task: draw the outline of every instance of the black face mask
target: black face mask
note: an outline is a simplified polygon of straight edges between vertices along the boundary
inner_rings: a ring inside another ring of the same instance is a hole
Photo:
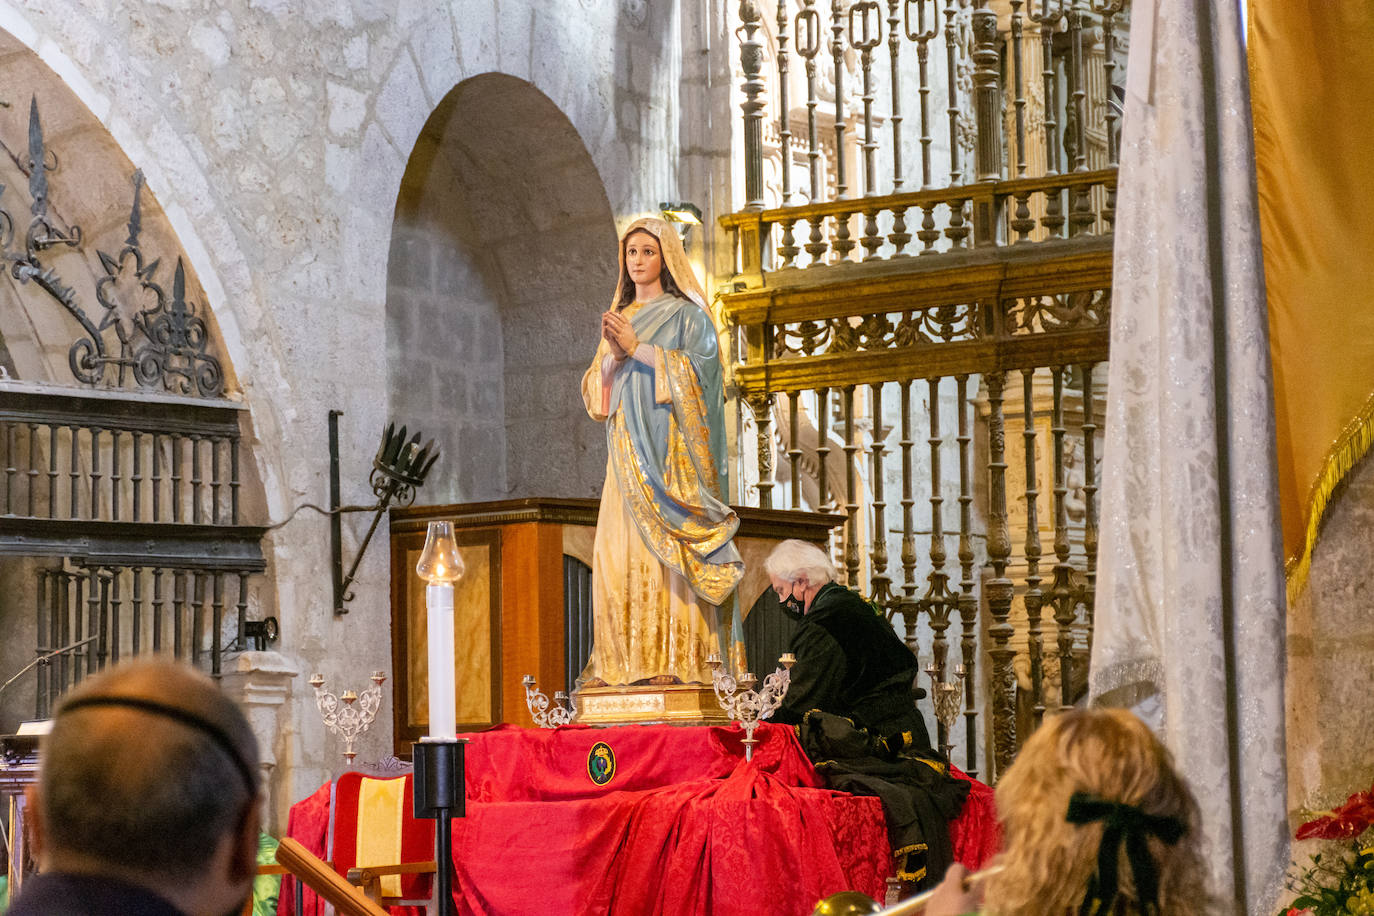
[[[780,599],[780,605],[785,614],[790,618],[794,620],[799,621],[804,618],[804,604],[802,599],[794,594],[786,598]]]

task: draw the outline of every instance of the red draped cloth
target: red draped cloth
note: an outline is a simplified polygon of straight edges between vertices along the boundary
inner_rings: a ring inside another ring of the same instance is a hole
[[[453,823],[454,895],[459,913],[480,916],[525,913],[693,916],[772,913],[806,916],[822,897],[853,888],[881,900],[893,864],[879,800],[825,789],[790,727],[763,723],[752,761],[744,762],[741,728],[642,726],[532,730],[503,726],[470,736],[465,752],[466,816]],[[950,825],[956,858],[975,870],[998,849],[999,837],[990,789],[974,781],[963,814]],[[328,786],[292,808],[287,832],[309,848],[323,853]],[[591,778],[589,760],[598,743],[608,747],[616,767],[602,786]],[[279,914],[293,913],[293,894],[283,889]]]
[[[958,817],[949,823],[954,859],[971,871],[978,871],[1001,849],[1002,833],[996,811],[993,788],[970,777],[951,764],[950,771],[953,776],[970,781],[969,794]]]

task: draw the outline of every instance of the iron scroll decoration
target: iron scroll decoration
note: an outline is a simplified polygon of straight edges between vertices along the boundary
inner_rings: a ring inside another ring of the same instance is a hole
[[[80,326],[83,333],[68,349],[69,367],[75,379],[86,386],[126,387],[130,379],[141,388],[160,388],[172,394],[217,398],[224,395],[224,375],[219,360],[208,351],[210,334],[207,324],[187,297],[184,262],[179,256],[173,273],[171,297],[156,280],[161,258],[148,262],[140,243],[143,172],[136,170],[132,176],[134,190],[126,240],[116,256],[96,250],[104,275],[97,278],[95,293],[100,310],[91,315],[83,308],[73,287],[63,281],[55,266],[46,260],[48,250],[58,248],[82,249],[83,233],[78,225],[61,226],[49,210],[48,172],[58,169],[58,156],[46,148],[36,98],[31,101],[28,135],[28,156],[24,163],[28,173],[31,217],[19,250],[15,219],[3,205],[4,184],[0,182],[0,257],[20,284],[33,283],[61,305]]]

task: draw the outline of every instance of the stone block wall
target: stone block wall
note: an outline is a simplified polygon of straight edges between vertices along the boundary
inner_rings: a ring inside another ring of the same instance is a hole
[[[504,395],[500,304],[466,244],[436,234],[433,225],[398,222],[393,238],[388,295],[387,350],[390,369],[386,387],[394,420],[435,440],[442,453],[418,499],[429,504],[498,498],[505,489],[505,455],[499,448],[503,438]]]
[[[1351,471],[1329,504],[1313,555],[1309,585],[1289,610],[1287,700],[1289,803],[1295,826],[1317,811],[1341,804],[1351,792],[1367,790],[1374,781],[1374,619],[1374,557],[1369,536],[1374,527],[1374,462],[1368,456]]]

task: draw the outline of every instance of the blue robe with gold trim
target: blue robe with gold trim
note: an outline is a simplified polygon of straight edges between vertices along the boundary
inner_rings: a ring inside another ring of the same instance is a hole
[[[710,682],[706,656],[737,657],[732,640],[726,638],[719,612],[743,574],[743,565],[732,539],[739,521],[722,497],[726,476],[722,375],[715,328],[707,312],[694,303],[667,293],[631,310],[631,324],[640,343],[653,347],[653,366],[630,358],[617,367],[606,402],[602,388],[602,361],[608,350],[604,341],[582,383],[589,414],[606,421],[609,458],[593,557],[594,650],[584,677],[625,684],[657,675],[672,675],[684,681]]]

